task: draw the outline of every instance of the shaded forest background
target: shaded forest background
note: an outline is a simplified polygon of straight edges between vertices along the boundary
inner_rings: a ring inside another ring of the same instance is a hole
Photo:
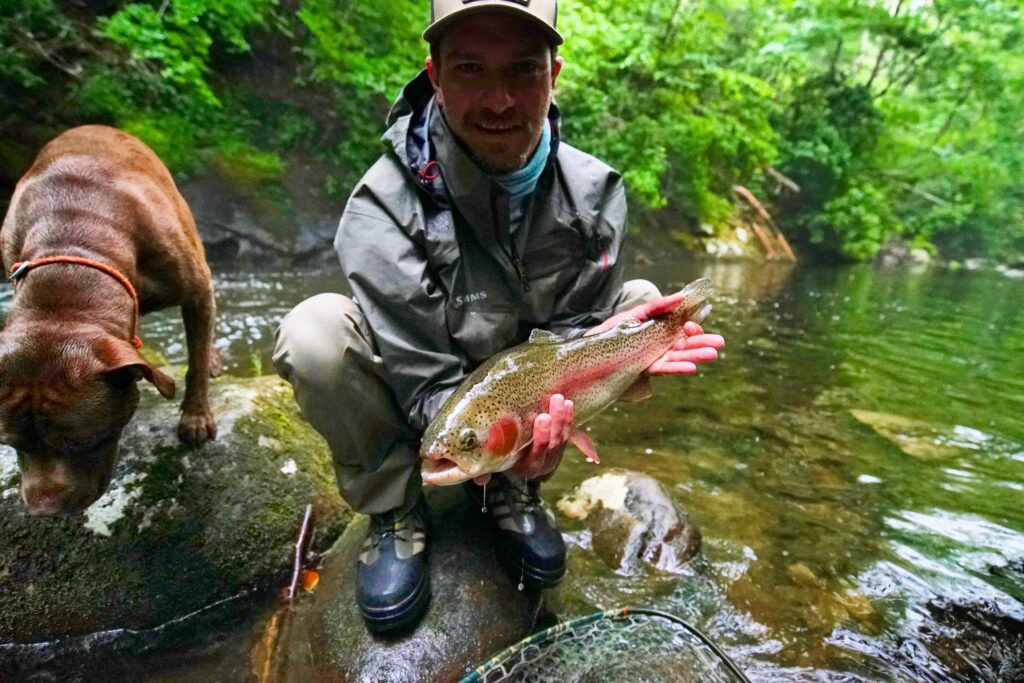
[[[866,259],[895,239],[954,260],[979,255],[1008,261],[1024,255],[1024,21],[1019,0],[657,0],[642,4],[617,0],[565,0],[559,10],[566,65],[559,80],[565,139],[623,170],[630,192],[632,224],[645,231],[721,232],[739,211],[733,185],[742,184],[766,201],[788,238],[819,259]],[[210,169],[252,188],[278,222],[301,221],[305,212],[330,212],[336,219],[353,184],[383,148],[378,141],[390,101],[421,65],[427,49],[419,36],[429,16],[428,0],[152,0],[5,0],[0,6],[0,212],[40,145],[65,127],[93,121],[115,125],[139,136],[153,147],[181,180]]]

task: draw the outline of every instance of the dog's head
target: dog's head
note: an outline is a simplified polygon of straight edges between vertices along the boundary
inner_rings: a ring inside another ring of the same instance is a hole
[[[116,461],[121,432],[136,410],[139,400],[138,379],[147,379],[167,398],[174,397],[175,381],[147,363],[130,343],[102,333],[69,337],[67,331],[8,329],[0,334],[0,441],[16,448],[21,475],[21,495],[30,516],[44,516],[79,511],[89,506],[107,490]]]

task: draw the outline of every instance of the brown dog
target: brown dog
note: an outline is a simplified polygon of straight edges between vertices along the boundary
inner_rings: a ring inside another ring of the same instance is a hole
[[[178,436],[189,444],[201,444],[217,434],[207,397],[209,377],[219,371],[220,359],[211,346],[215,308],[209,267],[190,211],[165,166],[145,144],[124,132],[101,126],[86,126],[69,130],[47,144],[17,186],[0,233],[0,255],[17,288],[0,342],[0,441],[17,448],[22,477],[21,493],[30,515],[46,515],[83,509],[104,493],[116,462],[120,434],[137,407],[140,395],[135,381],[145,377],[167,399],[175,394],[175,381],[146,362],[138,351],[138,315],[173,305],[181,305],[188,346],[188,368]]]

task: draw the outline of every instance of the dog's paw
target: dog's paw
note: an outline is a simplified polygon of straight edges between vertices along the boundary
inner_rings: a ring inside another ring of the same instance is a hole
[[[216,437],[217,427],[213,416],[208,410],[197,414],[183,413],[178,428],[178,435],[181,441],[192,446],[199,446]]]
[[[217,377],[223,372],[223,361],[219,352],[216,348],[211,346],[210,355],[210,362],[209,377]]]

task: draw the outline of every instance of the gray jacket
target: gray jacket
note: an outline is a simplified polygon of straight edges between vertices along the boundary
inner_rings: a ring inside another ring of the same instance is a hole
[[[389,383],[414,428],[423,431],[445,400],[467,374],[488,357],[526,339],[533,328],[542,328],[567,337],[577,336],[609,316],[623,280],[619,256],[625,232],[626,201],[621,176],[599,160],[557,140],[558,112],[553,105],[549,115],[553,132],[551,154],[517,231],[510,231],[509,195],[476,165],[451,132],[435,102],[428,77],[424,71],[406,86],[388,117],[389,128],[383,138],[390,148],[359,181],[347,204],[334,242],[345,274],[370,325],[387,370]]]

